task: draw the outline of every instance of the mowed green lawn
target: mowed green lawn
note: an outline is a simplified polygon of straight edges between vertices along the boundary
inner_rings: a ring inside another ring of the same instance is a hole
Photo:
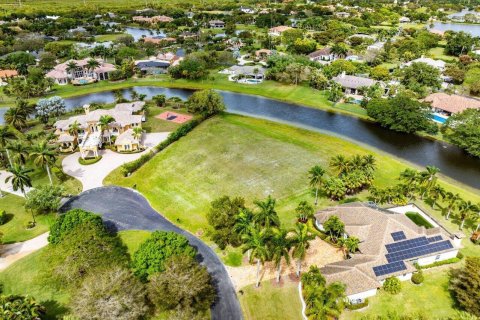
[[[243,196],[250,205],[253,200],[265,198],[270,195],[277,199],[277,209],[282,222],[287,226],[291,226],[295,221],[295,208],[301,200],[313,201],[313,197],[308,185],[308,171],[314,164],[319,164],[328,169],[329,158],[337,154],[350,155],[371,153],[376,156],[378,165],[375,184],[382,187],[395,183],[400,172],[408,166],[390,157],[369,151],[350,142],[334,137],[267,121],[229,114],[225,114],[206,121],[185,137],[157,155],[129,178],[122,177],[119,168],[106,178],[105,183],[131,187],[137,184],[137,189],[148,198],[153,207],[175,223],[195,233],[203,234],[207,226],[206,215],[212,200],[223,195]],[[466,197],[476,201],[480,199],[471,192],[456,188],[455,190],[463,192]],[[325,198],[320,198],[319,207],[331,206],[335,203]],[[365,199],[365,193],[358,198]],[[451,185],[445,186],[453,190]]]
[[[429,318],[444,319],[455,315],[457,311],[453,307],[454,302],[448,290],[448,273],[449,267],[440,270],[436,268],[424,272],[425,280],[421,285],[415,285],[408,281],[402,282],[402,291],[396,295],[389,294],[382,290],[379,290],[376,296],[369,298],[369,305],[367,309],[359,311],[347,311],[342,315],[341,319],[360,319],[365,316],[378,316],[376,315],[388,316],[389,312],[393,312],[399,315],[416,315],[420,314],[428,316]]]
[[[287,280],[282,282],[281,286],[274,285],[272,281],[263,281],[258,289],[253,285],[242,288],[243,294],[237,294],[242,308],[244,319],[249,320],[259,319],[266,320],[301,320],[301,304],[298,289],[298,283]]]
[[[2,243],[6,244],[20,241],[24,241],[35,237],[49,230],[49,227],[55,218],[54,214],[42,215],[37,215],[35,218],[37,222],[36,227],[28,230],[24,227],[28,222],[32,220],[32,215],[24,209],[25,199],[21,197],[12,194],[4,193],[4,197],[0,199],[0,211],[6,210],[8,221],[4,224],[0,226],[0,231],[3,235],[2,239]]]

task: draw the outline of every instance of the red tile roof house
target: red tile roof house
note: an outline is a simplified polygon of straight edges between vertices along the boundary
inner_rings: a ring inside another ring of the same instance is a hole
[[[11,70],[8,69],[4,70],[0,70],[0,80],[9,80],[7,79],[12,78],[18,76],[18,72],[15,70]]]
[[[438,92],[431,94],[424,99],[424,101],[430,103],[433,110],[442,114],[449,116],[456,113],[460,113],[470,108],[480,109],[480,100],[475,99],[458,95],[449,95],[445,93]]]
[[[54,67],[55,68],[46,74],[46,77],[54,79],[55,83],[62,85],[67,84],[69,80],[72,81],[83,79],[96,81],[101,80],[107,80],[109,77],[109,73],[116,70],[115,65],[104,62],[105,61],[101,59],[95,59],[100,65],[92,70],[88,68],[88,61],[92,59],[88,58],[89,59],[76,60],[69,60]],[[74,70],[67,70],[69,62],[74,62],[78,67]]]
[[[270,28],[268,34],[271,36],[281,36],[283,32],[287,31],[288,30],[292,29],[291,27],[287,26],[278,26],[276,27]]]
[[[438,227],[428,229],[418,226],[404,214],[381,210],[362,203],[351,203],[320,211],[315,216],[315,223],[318,230],[323,230],[323,224],[330,216],[337,216],[345,225],[345,237],[354,236],[360,240],[359,251],[352,254],[350,259],[328,264],[320,269],[322,274],[328,283],[341,282],[346,285],[346,295],[348,300],[354,304],[362,303],[369,297],[376,295],[377,289],[381,287],[385,279],[389,277],[396,277],[402,281],[409,280],[416,270],[414,263],[422,266],[457,257],[459,247],[453,236]]]
[[[143,23],[151,23],[149,24],[161,22],[164,23],[172,22],[174,19],[170,17],[161,15],[163,16],[143,17],[145,16],[133,16],[132,19],[133,21]]]

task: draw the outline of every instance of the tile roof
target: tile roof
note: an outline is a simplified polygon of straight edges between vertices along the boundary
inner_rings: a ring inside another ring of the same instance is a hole
[[[448,95],[448,94],[439,92],[431,94],[424,99],[425,102],[429,102],[433,108],[443,110],[452,113],[459,113],[467,109],[471,108],[480,109],[480,100],[475,99],[458,95]]]
[[[332,80],[338,83],[343,87],[346,88],[350,88],[357,89],[363,87],[368,87],[372,86],[378,82],[369,78],[360,77],[356,76],[348,75],[342,75],[344,74],[337,76],[332,78]]]
[[[360,241],[359,248],[359,253],[352,254],[352,258],[326,265],[321,270],[328,282],[340,281],[347,285],[346,294],[350,295],[381,287],[380,281],[388,277],[413,272],[415,268],[412,263],[404,261],[407,269],[377,277],[372,268],[389,263],[386,257],[387,251],[386,245],[395,242],[392,237],[393,232],[403,231],[407,239],[412,239],[424,236],[428,237],[440,235],[442,240],[447,240],[448,236],[439,228],[426,229],[415,224],[403,214],[388,213],[361,203],[352,203],[331,208],[318,212],[315,216],[317,223],[321,224],[334,215],[340,218],[345,223],[345,232],[349,235],[357,237]],[[442,252],[451,251],[451,249]]]

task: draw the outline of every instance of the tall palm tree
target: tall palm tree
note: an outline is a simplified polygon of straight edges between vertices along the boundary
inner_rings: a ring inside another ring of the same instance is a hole
[[[25,164],[29,154],[29,149],[27,145],[21,141],[16,140],[18,141],[11,141],[6,145],[7,150],[11,151],[12,152],[12,156],[13,162],[16,162],[21,164]]]
[[[102,132],[102,134],[109,129],[109,124],[113,122],[114,122],[114,118],[109,115],[104,115],[100,117],[99,122],[100,127]],[[110,135],[109,133],[108,138],[109,143],[111,143],[111,140]]]
[[[404,181],[405,181],[406,184],[416,184],[418,180],[419,176],[417,170],[406,168],[408,169],[406,169],[400,173],[400,179]]]
[[[420,175],[420,181],[423,186],[424,184],[424,189],[422,194],[421,196],[422,200],[425,194],[425,193],[429,191],[436,183],[437,179],[436,174],[441,171],[440,170],[440,169],[434,166],[427,166],[425,171],[421,172]]]
[[[133,138],[139,141],[139,145],[140,144],[140,140],[142,136],[143,132],[142,128],[138,127],[134,127],[136,128],[133,128]]]
[[[466,200],[462,200],[460,203],[459,208],[459,217],[461,221],[460,230],[462,230],[464,226],[465,221],[470,217],[473,211],[477,209],[475,205],[469,200],[465,201]]]
[[[451,192],[447,192],[444,197],[444,198],[447,202],[447,209],[446,220],[448,220],[453,209],[454,210],[456,208],[461,201],[462,200],[461,196],[457,193],[455,194]]]
[[[429,196],[433,201],[431,207],[434,208],[437,200],[441,197],[443,198],[444,197],[446,192],[444,188],[437,184],[438,185],[434,185],[429,191]]]
[[[253,222],[253,214],[249,209],[245,208],[241,209],[238,215],[237,216],[235,224],[233,230],[236,234],[242,237],[248,233],[250,229]]]
[[[271,246],[272,244],[271,250],[272,258],[274,262],[277,269],[277,284],[280,280],[282,261],[283,259],[288,265],[290,262],[290,254],[289,254],[291,247],[291,241],[288,237],[288,231],[282,228],[278,228],[273,230],[273,234],[271,240]]]
[[[269,234],[269,230],[267,229],[260,230],[260,229],[256,227],[252,227],[248,233],[244,237],[244,245],[243,252],[249,251],[250,255],[249,262],[252,263],[255,259],[257,264],[256,279],[256,287],[259,287],[260,281],[260,266],[263,266],[265,262],[269,260],[270,254],[268,247]]]
[[[17,106],[18,107],[12,107],[7,110],[4,116],[4,119],[7,124],[13,126],[13,127],[18,130],[22,130],[25,126],[26,128],[27,120],[28,116],[25,111]]]
[[[325,170],[319,165],[316,165],[310,169],[309,172],[309,183],[312,188],[315,188],[315,205],[317,205],[318,201],[318,192],[323,182],[323,175],[325,174]]]
[[[5,149],[9,163],[10,166],[12,166],[12,161],[10,157],[9,150],[6,148],[10,141],[13,140],[17,139],[17,137],[15,133],[10,130],[9,126],[2,126],[4,127],[0,127],[0,149]]]
[[[53,185],[53,182],[50,170],[50,164],[55,163],[56,157],[55,147],[49,146],[46,140],[40,142],[32,148],[32,152],[30,155],[31,158],[33,158],[34,164],[38,166],[45,166],[49,179],[51,185]]]
[[[100,64],[97,60],[93,59],[89,59],[87,62],[86,67],[89,71],[93,72],[94,70],[100,66]]]
[[[258,210],[254,215],[254,221],[260,225],[266,228],[274,227],[278,227],[280,225],[280,221],[277,213],[275,209],[276,200],[269,195],[264,201],[256,200],[254,202]]]
[[[78,138],[79,132],[81,128],[80,123],[76,120],[71,124],[70,125],[68,129],[68,133],[73,136],[74,136],[78,144]]]
[[[341,155],[337,155],[333,157],[332,157],[330,162],[330,166],[338,171],[339,175],[341,175],[345,174],[349,172],[351,168],[351,165],[349,161],[345,156]]]
[[[306,224],[296,223],[295,227],[293,230],[293,235],[291,239],[293,247],[292,254],[293,258],[297,259],[297,277],[300,276],[301,268],[301,264],[305,258],[308,249],[310,245],[310,241],[314,239],[316,236],[309,232]]]
[[[73,79],[74,77],[74,73],[79,67],[75,61],[69,61],[66,66],[66,71],[71,74],[71,78]]]
[[[6,184],[11,181],[11,183],[14,191],[20,190],[26,198],[26,187],[32,187],[31,180],[28,174],[34,170],[26,168],[25,167],[15,163],[15,164],[7,169],[8,172],[12,174],[5,179]]]

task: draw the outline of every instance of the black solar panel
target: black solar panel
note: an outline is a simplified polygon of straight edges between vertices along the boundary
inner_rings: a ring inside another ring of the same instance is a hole
[[[395,262],[373,267],[373,270],[376,276],[382,276],[384,275],[393,273],[407,269],[404,262],[402,261],[397,261],[399,262]]]
[[[400,232],[395,232],[391,233],[391,235],[394,241],[396,241],[405,240],[406,238],[406,237],[403,231],[398,231]]]
[[[440,236],[436,236],[428,238],[427,239],[430,244],[431,243],[436,242],[442,240],[442,237]]]
[[[397,252],[410,249],[429,244],[427,238],[423,236],[424,237],[420,237],[412,239],[397,242],[389,244],[386,245],[386,248],[389,253]]]
[[[425,245],[407,249],[402,251],[394,252],[386,254],[387,261],[390,263],[410,259],[417,257],[453,248],[453,247],[449,240],[444,241],[436,242],[429,244],[428,243]]]

